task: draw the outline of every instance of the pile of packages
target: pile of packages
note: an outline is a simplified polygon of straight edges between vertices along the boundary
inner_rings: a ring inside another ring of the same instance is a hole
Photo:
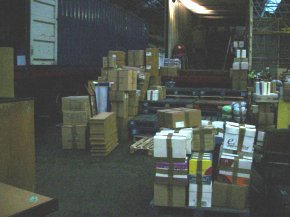
[[[166,99],[166,88],[165,86],[161,86],[157,85],[158,86],[151,86],[149,90],[147,90],[147,100],[150,101],[157,101],[161,100]]]
[[[245,123],[247,115],[247,103],[244,101],[240,101],[242,102],[234,102],[230,105],[223,106],[222,111],[222,120],[225,121],[234,121],[238,123]]]
[[[214,122],[206,121],[202,121],[198,110],[191,111],[184,108],[165,110],[158,111],[158,118],[160,126],[164,128],[154,136],[154,157],[156,161],[155,168],[156,169],[154,187],[154,204],[158,206],[187,207],[185,206],[198,207],[221,207],[239,209],[247,208],[249,186],[253,154],[253,147],[256,134],[256,130],[255,126],[249,125],[241,125],[237,123],[216,121]],[[225,141],[219,152],[215,141],[220,138]],[[190,116],[189,121],[186,121],[186,116]]]
[[[91,116],[90,101],[88,96],[71,96],[67,97],[63,97],[62,100],[63,126],[62,124],[62,145],[63,149],[85,149],[87,141],[87,127],[88,121]]]
[[[115,113],[111,112],[103,112],[96,115],[89,119],[89,129],[90,135],[89,139],[90,141],[91,151],[90,149],[92,156],[94,156],[101,157],[106,156],[117,147],[118,143],[117,132],[116,117]]]
[[[271,103],[256,103],[251,106],[251,111],[250,115],[251,119],[251,123],[255,124],[259,130],[262,130],[275,129],[275,105]]]

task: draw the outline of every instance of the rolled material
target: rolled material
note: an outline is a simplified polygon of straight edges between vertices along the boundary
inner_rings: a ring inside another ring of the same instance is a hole
[[[262,95],[267,95],[267,82],[261,81],[262,91]]]
[[[267,82],[267,95],[270,95],[271,93],[271,82]]]
[[[261,95],[260,86],[260,82],[256,82],[255,89],[255,91],[257,95]]]

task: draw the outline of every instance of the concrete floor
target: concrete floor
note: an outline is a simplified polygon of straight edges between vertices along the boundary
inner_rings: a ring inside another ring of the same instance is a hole
[[[152,157],[140,154],[135,154],[131,155],[128,151],[129,147],[128,143],[122,144],[108,156],[100,159],[91,157],[88,152],[84,151],[61,150],[60,128],[53,124],[42,127],[38,127],[36,140],[37,146],[37,169],[38,193],[59,199],[59,210],[48,217],[145,217],[149,216],[149,204],[153,196],[154,162]],[[159,217],[174,217],[193,216],[191,212],[182,211],[174,209],[165,210],[161,209]],[[224,215],[209,214],[208,216],[214,217],[221,216],[225,217],[233,215]]]

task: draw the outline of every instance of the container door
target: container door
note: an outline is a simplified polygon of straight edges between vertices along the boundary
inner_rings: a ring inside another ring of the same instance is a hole
[[[58,0],[30,0],[31,17],[30,20],[30,65],[57,65],[57,22],[58,8],[57,6]]]

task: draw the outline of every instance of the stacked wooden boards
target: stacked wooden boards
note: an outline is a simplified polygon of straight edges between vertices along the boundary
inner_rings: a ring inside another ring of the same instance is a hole
[[[89,137],[91,148],[91,152],[92,156],[101,157],[102,157],[106,156],[116,148],[118,144],[118,137],[117,132],[116,117],[115,113],[111,112],[103,112],[92,117],[89,122],[90,130],[90,139]]]

